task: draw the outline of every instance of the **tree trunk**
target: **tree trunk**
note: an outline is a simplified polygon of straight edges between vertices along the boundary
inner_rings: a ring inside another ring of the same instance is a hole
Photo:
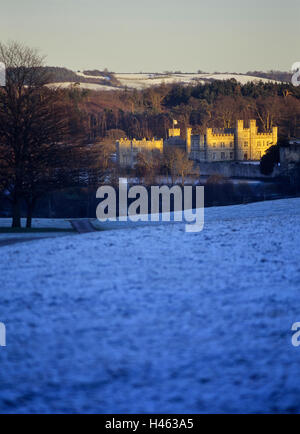
[[[27,209],[27,215],[26,224],[26,228],[31,228],[32,226],[32,211],[31,207]]]
[[[173,186],[175,183],[175,175],[173,169],[171,172],[171,182]]]
[[[31,228],[32,226],[32,217],[35,206],[36,200],[34,199],[32,200],[27,202],[27,205],[26,228]]]
[[[20,200],[18,196],[16,194],[13,199],[12,210],[12,227],[15,228],[20,228],[21,226],[21,211]]]

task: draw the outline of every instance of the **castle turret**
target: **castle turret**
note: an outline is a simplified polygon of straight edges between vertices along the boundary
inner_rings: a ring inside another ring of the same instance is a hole
[[[272,141],[273,145],[276,145],[278,140],[278,127],[273,127],[272,130]]]
[[[187,128],[186,133],[186,151],[189,155],[191,151],[191,142],[192,128]]]
[[[250,122],[250,131],[256,134],[257,134],[257,128],[256,121],[255,119],[251,119]]]
[[[242,120],[237,120],[236,128],[238,133],[240,130],[240,132],[243,131],[244,127],[244,121]]]
[[[239,160],[240,156],[240,152],[239,151],[241,147],[242,139],[244,128],[244,121],[242,120],[237,120],[236,125],[236,130],[234,136],[234,159],[235,161]]]
[[[256,151],[256,140],[258,128],[256,124],[256,120],[255,119],[251,119],[250,122],[250,128],[249,145],[248,159],[253,160],[255,159]]]

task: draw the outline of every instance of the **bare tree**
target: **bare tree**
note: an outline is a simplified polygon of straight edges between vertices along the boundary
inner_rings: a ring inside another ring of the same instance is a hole
[[[161,154],[157,151],[148,152],[148,151],[138,153],[136,167],[135,166],[137,177],[144,178],[144,182],[149,185],[155,183],[157,175],[160,173],[162,162]]]
[[[7,44],[0,44],[0,59],[6,66],[6,86],[0,89],[0,141],[1,145],[0,168],[0,181],[10,193],[13,217],[12,227],[21,227],[21,202],[24,198],[28,206],[29,215],[28,226],[31,226],[31,217],[34,204],[37,198],[45,188],[55,181],[50,177],[57,173],[59,165],[58,158],[62,159],[62,151],[65,147],[65,139],[68,133],[68,111],[61,90],[49,89],[45,86],[50,79],[43,65],[43,58],[34,50],[15,42]]]
[[[175,182],[176,177],[177,173],[176,166],[176,155],[175,150],[173,147],[169,146],[165,149],[164,154],[164,164],[167,169],[168,174],[172,175],[171,176],[171,181],[173,185]]]
[[[180,175],[183,187],[185,183],[185,177],[191,173],[193,169],[193,161],[189,160],[188,155],[183,151],[179,149],[175,150],[176,161],[175,159],[176,165],[177,174]]]
[[[280,99],[278,96],[270,97],[265,98],[261,97],[256,100],[252,103],[253,110],[260,122],[264,131],[267,132],[271,130],[273,126],[278,124],[278,120],[280,117]]]
[[[185,180],[186,175],[191,174],[193,170],[193,161],[189,160],[187,153],[180,149],[175,147],[169,147],[165,152],[164,158],[165,164],[169,170],[172,180],[172,184],[174,184],[176,176],[181,176],[182,186],[184,186]]]
[[[214,112],[214,116],[217,123],[223,128],[232,128],[234,124],[234,121],[236,117],[236,101],[233,97],[227,96],[223,96],[218,98]]]

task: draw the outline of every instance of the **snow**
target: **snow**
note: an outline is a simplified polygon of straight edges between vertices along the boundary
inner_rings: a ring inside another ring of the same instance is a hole
[[[33,218],[32,221],[32,227],[37,228],[51,228],[66,229],[70,229],[71,227],[70,223],[68,219],[62,219],[40,218]],[[11,225],[11,219],[9,218],[0,218],[0,227],[10,227]],[[21,221],[22,227],[25,227],[26,222],[26,218],[22,218]]]
[[[111,86],[101,84],[91,83],[79,83],[75,85],[77,86],[75,87],[79,87],[82,89],[101,91],[105,90],[106,91],[119,90],[119,88]],[[74,86],[75,82],[54,82],[56,83],[51,83],[47,84],[47,86],[55,88],[57,87],[66,88]]]
[[[186,233],[182,223],[67,236],[2,247],[0,271],[1,301],[0,320],[7,325],[7,347],[0,347],[0,412],[57,412],[143,413],[280,412],[299,412],[299,378],[300,349],[291,345],[291,325],[299,319],[299,285],[300,199],[287,199],[253,204],[205,209],[205,230],[194,234]]]
[[[121,86],[133,89],[144,89],[153,86],[157,86],[163,83],[168,84],[181,83],[189,85],[203,84],[208,81],[217,80],[223,80],[236,79],[239,83],[244,84],[251,82],[256,82],[260,81],[267,82],[271,82],[275,83],[275,81],[270,79],[261,78],[240,74],[231,74],[227,73],[223,74],[210,74],[206,73],[202,74],[194,74],[172,73],[168,74],[164,73],[141,73],[137,74],[133,73],[116,73],[115,76],[121,84]],[[105,90],[109,91],[116,90],[120,90],[120,88],[103,84],[89,83],[80,83],[80,87],[84,89],[95,90]],[[72,82],[62,82],[58,83],[49,83],[48,86],[66,88],[75,84]],[[92,78],[100,78],[109,81],[109,77],[85,75],[83,72],[76,72],[79,78],[81,77]]]
[[[249,82],[257,82],[261,81],[265,83],[271,82],[273,83],[277,82],[275,80],[252,76],[240,74],[231,74],[227,73],[223,74],[219,73],[221,74],[208,74],[202,75],[202,78],[212,79],[215,80],[228,80],[233,79],[237,80],[240,84],[246,84]]]
[[[168,84],[177,83],[181,83],[190,84],[190,77],[185,77],[181,75],[171,74],[170,75],[162,74],[155,75],[151,74],[115,74],[116,77],[123,86],[127,86],[128,88],[141,89],[146,88],[151,86],[155,86],[159,85],[163,83]]]
[[[36,229],[39,228],[47,229],[51,229],[51,232],[18,232],[0,233],[0,246],[2,241],[12,239],[16,240],[20,240],[36,238],[44,238],[61,236],[65,236],[67,232],[61,230],[68,230],[73,229],[69,220],[59,219],[33,218],[32,223],[32,228]],[[12,222],[11,218],[0,218],[0,227],[6,228],[10,228]],[[26,228],[26,218],[21,218],[22,228]],[[59,230],[58,232],[52,231],[54,228]]]
[[[142,89],[151,86],[158,85],[162,83],[168,84],[173,83],[195,84],[200,83],[204,84],[208,80],[223,80],[236,79],[239,83],[244,84],[251,82],[256,82],[260,81],[267,82],[275,82],[274,80],[259,78],[241,74],[231,74],[227,73],[223,74],[207,74],[203,73],[199,74],[155,74],[145,73],[135,74],[117,73],[115,75],[122,85],[131,88]]]
[[[77,75],[80,77],[96,79],[97,78],[102,80],[106,79],[104,80],[110,81],[110,77],[109,76],[99,75],[91,75],[85,74],[82,72],[76,72],[76,76]]]

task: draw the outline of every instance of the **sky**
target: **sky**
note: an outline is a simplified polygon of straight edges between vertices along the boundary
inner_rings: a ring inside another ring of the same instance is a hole
[[[181,70],[183,72],[196,72],[200,70],[210,72],[246,72],[250,70],[290,70],[293,63],[300,60],[299,24],[300,16],[300,0],[294,0],[139,0],[0,0],[0,42],[16,40],[32,47],[39,48],[41,53],[47,56],[46,63],[52,66],[64,66],[74,70],[95,69],[108,69],[115,72],[157,72]]]

